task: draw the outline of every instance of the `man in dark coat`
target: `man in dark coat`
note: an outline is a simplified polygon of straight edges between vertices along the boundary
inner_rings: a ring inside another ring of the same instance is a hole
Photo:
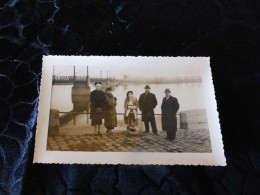
[[[149,121],[151,124],[153,133],[156,135],[158,135],[158,131],[156,125],[154,114],[154,108],[155,108],[157,104],[157,100],[154,94],[152,93],[150,93],[150,87],[151,86],[147,85],[143,88],[145,89],[145,93],[141,94],[139,100],[139,108],[142,112],[142,121],[144,121],[145,125],[145,129],[144,133],[148,133],[149,131]]]
[[[91,124],[94,128],[94,135],[100,135],[100,130],[102,122],[103,116],[104,118],[103,113],[105,102],[105,94],[102,90],[101,92],[101,82],[96,82],[95,85],[96,89],[90,93],[90,105],[91,109],[90,114]]]
[[[176,114],[179,109],[179,104],[177,98],[171,96],[171,92],[170,89],[166,89],[165,92],[166,96],[163,99],[162,106],[161,104],[162,116],[162,129],[166,131],[167,135],[167,139],[171,140],[175,139],[176,135],[177,127],[177,119]]]

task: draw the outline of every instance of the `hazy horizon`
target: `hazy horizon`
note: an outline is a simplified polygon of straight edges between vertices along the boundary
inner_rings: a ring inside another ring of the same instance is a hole
[[[91,77],[100,78],[102,73],[102,78],[106,78],[108,73],[109,77],[113,78],[114,76],[119,79],[122,79],[124,75],[127,75],[129,79],[139,78],[146,79],[152,79],[156,77],[159,78],[159,77],[163,78],[168,79],[179,77],[195,77],[202,76],[203,72],[198,65],[205,64],[205,58],[195,57],[178,57],[174,58],[170,57],[150,57],[152,58],[133,57],[127,58],[115,56],[114,58],[105,57],[101,57],[98,61],[94,58],[92,58],[96,56],[84,57],[86,56],[77,56],[77,58],[73,57],[62,60],[59,60],[59,64],[54,64],[54,76],[73,76],[74,70],[74,64],[76,71],[76,76],[86,76],[87,72],[87,65],[89,70],[89,76]]]

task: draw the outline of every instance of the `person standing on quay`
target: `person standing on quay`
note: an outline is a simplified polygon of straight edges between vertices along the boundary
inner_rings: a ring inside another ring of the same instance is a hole
[[[124,116],[124,120],[127,125],[127,132],[130,131],[135,131],[137,126],[138,126],[138,118],[137,113],[138,115],[138,100],[134,97],[133,92],[134,91],[128,91],[126,97],[125,101],[124,102],[124,110],[125,108]]]
[[[107,130],[107,133],[114,129],[117,125],[117,121],[116,104],[117,106],[116,99],[117,101],[116,97],[113,96],[112,92],[112,88],[110,87],[106,89],[105,98],[105,102],[104,117],[105,121],[104,124]]]
[[[166,139],[172,140],[175,139],[176,135],[177,127],[177,119],[176,114],[179,109],[179,104],[177,98],[171,96],[171,92],[170,89],[167,88],[165,91],[165,96],[163,99],[161,107],[162,113],[162,119],[161,117],[162,123],[162,130],[166,131],[167,135]]]
[[[90,93],[90,107],[91,109],[90,114],[91,124],[94,128],[94,135],[100,135],[100,129],[102,122],[104,110],[105,100],[105,94],[102,90],[101,92],[101,86],[102,88],[101,82],[95,82],[95,87],[96,89]]]
[[[149,121],[151,124],[153,133],[158,136],[158,132],[155,120],[154,113],[154,109],[157,105],[157,101],[156,96],[152,93],[150,93],[150,87],[151,86],[147,85],[143,88],[145,89],[145,93],[141,94],[139,100],[139,108],[142,112],[142,121],[144,121],[145,125],[145,129],[144,133],[149,133]]]

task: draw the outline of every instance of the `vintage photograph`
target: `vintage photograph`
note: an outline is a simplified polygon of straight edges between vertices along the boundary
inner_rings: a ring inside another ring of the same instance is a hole
[[[197,57],[191,58],[180,57],[176,58],[164,57],[82,57],[84,56],[71,58],[67,56],[57,60],[49,66],[48,73],[50,77],[49,104],[45,148],[46,152],[59,151],[98,153],[120,153],[126,155],[130,153],[160,153],[164,154],[185,153],[212,153],[212,139],[209,127],[206,92],[205,75],[209,73],[202,67],[209,66],[209,58]]]

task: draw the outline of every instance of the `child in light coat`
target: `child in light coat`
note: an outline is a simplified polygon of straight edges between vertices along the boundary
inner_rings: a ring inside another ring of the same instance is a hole
[[[138,100],[133,96],[133,92],[132,91],[128,91],[127,93],[127,97],[126,97],[124,106],[125,110],[125,114],[124,116],[125,122],[127,125],[128,129],[135,129],[138,125],[138,109],[139,105],[138,104]]]

